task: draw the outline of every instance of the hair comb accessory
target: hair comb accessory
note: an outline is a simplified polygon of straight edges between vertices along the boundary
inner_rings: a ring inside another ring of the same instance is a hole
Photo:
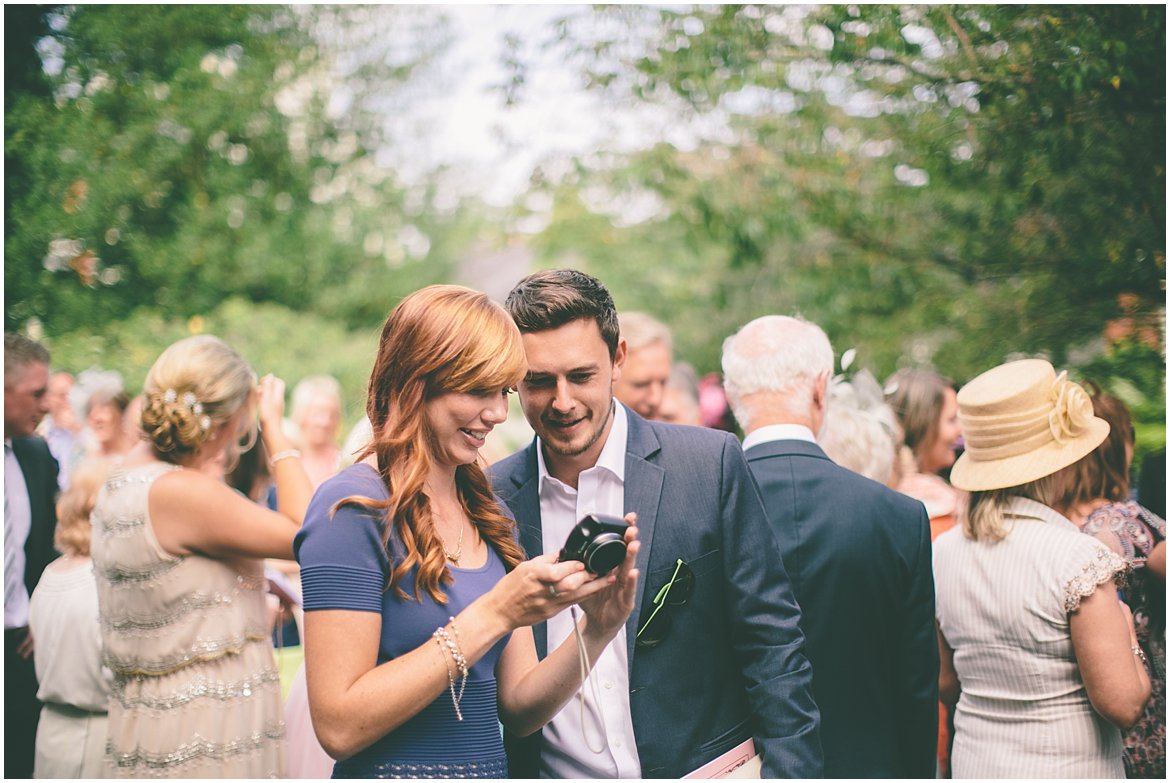
[[[204,414],[204,407],[193,391],[184,391],[181,396],[174,388],[168,388],[162,392],[162,398],[165,403],[173,404],[181,400],[182,404],[196,416],[200,417],[198,423],[201,431],[206,432],[211,428],[212,422],[210,416]]]

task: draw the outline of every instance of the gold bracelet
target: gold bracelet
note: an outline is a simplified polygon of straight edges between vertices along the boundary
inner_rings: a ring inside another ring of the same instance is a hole
[[[1131,649],[1131,650],[1136,657],[1139,658],[1144,665],[1148,665],[1148,659],[1145,653],[1139,645],[1134,644]]]
[[[449,653],[459,672],[460,678],[460,687],[457,695],[455,688],[455,676],[449,663],[447,663],[449,682],[449,687],[456,716],[459,721],[463,721],[460,706],[464,693],[469,672],[466,660],[457,641],[450,636],[445,626],[440,626],[434,631],[433,636],[443,653],[445,663],[447,653]]]
[[[273,465],[282,460],[292,458],[301,458],[301,452],[297,449],[288,449],[277,452],[269,458],[269,462]]]
[[[433,635],[433,637],[439,647],[441,657],[442,657],[448,673],[449,687],[456,715],[458,720],[462,722],[462,717],[458,701],[455,692],[455,677],[448,659],[444,642],[437,630]]]

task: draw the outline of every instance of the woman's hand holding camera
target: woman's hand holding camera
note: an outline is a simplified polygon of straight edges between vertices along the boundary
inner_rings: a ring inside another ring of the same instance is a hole
[[[508,630],[541,623],[572,605],[580,605],[589,617],[588,630],[594,636],[611,638],[632,611],[638,571],[633,567],[638,549],[637,529],[631,526],[626,532],[627,552],[623,563],[605,576],[598,577],[587,571],[584,563],[574,560],[559,562],[557,553],[547,553],[520,564],[493,588],[493,606]],[[626,518],[631,525],[636,516],[631,513]]]

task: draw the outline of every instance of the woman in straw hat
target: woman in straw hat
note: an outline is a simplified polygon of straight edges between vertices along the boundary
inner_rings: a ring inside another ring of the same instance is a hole
[[[1125,561],[1050,508],[1068,475],[1067,469],[1099,445],[1108,434],[1109,424],[1094,416],[1088,394],[1043,360],[1023,360],[995,367],[972,380],[957,395],[967,449],[951,471],[952,484],[971,493],[960,507],[961,526],[940,536],[933,546],[941,658],[940,687],[944,700],[956,705],[953,777],[1006,777],[1093,778],[1124,777],[1121,731],[1138,720],[1151,689],[1129,614],[1118,599],[1114,581],[1126,571]]]

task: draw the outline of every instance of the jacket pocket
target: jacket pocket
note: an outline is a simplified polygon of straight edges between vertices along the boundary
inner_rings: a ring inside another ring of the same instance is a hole
[[[704,758],[712,759],[741,743],[751,736],[749,728],[749,719],[745,718],[717,736],[699,746],[699,752]]]

